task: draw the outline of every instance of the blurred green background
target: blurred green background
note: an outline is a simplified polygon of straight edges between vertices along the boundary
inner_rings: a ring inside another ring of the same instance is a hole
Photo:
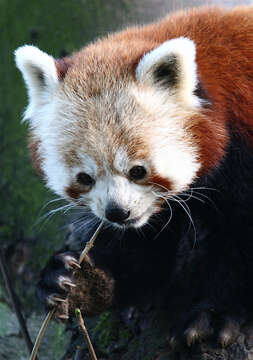
[[[188,7],[206,2],[202,1],[136,0],[17,0],[0,0],[0,42],[1,46],[0,57],[0,208],[0,238],[1,246],[5,251],[13,284],[19,296],[24,314],[27,319],[32,333],[36,333],[38,326],[32,322],[33,317],[36,324],[41,322],[40,311],[33,295],[34,285],[39,275],[39,271],[44,265],[50,255],[61,246],[66,235],[66,229],[67,217],[61,214],[48,221],[42,218],[49,210],[56,206],[52,204],[43,209],[41,208],[56,196],[46,189],[42,181],[32,168],[27,149],[27,125],[21,122],[22,115],[27,101],[26,93],[21,75],[15,67],[13,53],[16,48],[24,44],[34,44],[55,57],[60,57],[68,54],[100,36],[114,30],[122,28],[129,24],[145,22],[165,14],[172,9]],[[9,300],[0,275],[0,359],[27,359],[27,352],[20,336],[19,329],[15,317],[9,307]],[[54,349],[51,355],[41,355],[40,358],[59,359],[63,354],[66,347],[66,337],[62,336],[63,328],[53,325],[53,333],[58,335],[53,345]],[[241,1],[212,1],[212,3],[222,3],[226,5],[241,3]]]

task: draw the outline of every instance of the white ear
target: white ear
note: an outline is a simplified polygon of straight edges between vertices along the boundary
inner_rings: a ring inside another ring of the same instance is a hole
[[[197,68],[195,60],[196,51],[194,42],[188,38],[180,37],[165,42],[154,50],[144,55],[137,66],[136,73],[136,77],[139,82],[146,85],[159,87],[162,91],[166,90],[171,95],[175,95],[188,104],[195,105],[199,103],[193,93],[197,85]]]
[[[28,45],[23,46],[18,48],[15,52],[15,56],[16,64],[22,74],[28,90],[29,100],[29,104],[26,111],[25,115],[25,119],[32,117],[38,106],[49,102],[59,82],[56,65],[55,61],[53,57],[40,50],[36,47]]]

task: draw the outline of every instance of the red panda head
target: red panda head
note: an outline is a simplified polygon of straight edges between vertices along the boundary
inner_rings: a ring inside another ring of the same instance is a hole
[[[24,46],[16,50],[16,63],[22,73],[28,89],[29,101],[24,118],[29,120],[31,132],[31,148],[36,162],[44,176],[48,187],[61,196],[79,205],[89,207],[96,216],[121,226],[131,225],[137,227],[144,225],[152,215],[159,211],[164,200],[187,189],[205,166],[202,155],[205,150],[200,140],[201,135],[194,130],[201,120],[202,105],[201,100],[193,94],[198,82],[194,42],[182,37],[165,42],[157,47],[141,44],[139,53],[131,60],[126,54],[129,49],[120,50],[121,44],[111,42],[107,50],[106,45],[91,46],[74,55],[72,59],[59,62],[33,46]]]

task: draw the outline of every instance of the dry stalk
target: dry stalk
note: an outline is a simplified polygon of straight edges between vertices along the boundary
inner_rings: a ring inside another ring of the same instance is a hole
[[[41,327],[36,339],[30,358],[30,360],[35,360],[40,344],[46,329],[48,325],[50,320],[55,312],[55,307],[48,312],[48,313]],[[102,221],[89,241],[86,245],[79,258],[79,264],[81,264],[85,257],[93,246],[96,239],[103,225],[103,221]],[[93,358],[93,360],[97,360],[97,358],[92,345],[87,331],[85,327],[83,319],[81,314],[80,309],[76,309],[76,314],[78,314],[78,317],[80,325],[85,334],[86,339],[89,347],[90,352]],[[82,322],[80,322],[80,318],[82,319]],[[80,312],[80,316],[79,315]]]
[[[83,332],[89,348],[90,354],[92,358],[92,360],[97,360],[96,354],[95,352],[92,344],[87,330],[85,326],[84,322],[80,309],[75,309],[75,313],[79,323],[80,327]]]
[[[36,359],[36,357],[40,344],[41,341],[44,335],[46,329],[49,323],[49,322],[53,315],[55,311],[55,309],[53,309],[49,311],[40,329],[34,345],[31,355],[30,359],[32,360]]]

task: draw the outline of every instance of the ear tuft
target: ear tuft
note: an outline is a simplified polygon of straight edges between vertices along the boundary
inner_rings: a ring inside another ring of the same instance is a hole
[[[29,45],[25,45],[15,50],[15,56],[16,64],[19,69],[22,73],[26,81],[30,81],[30,77],[34,77],[37,82],[43,85],[52,85],[58,83],[58,78],[56,69],[54,59],[53,57],[47,54],[36,47]]]
[[[195,60],[196,51],[194,42],[187,38],[181,37],[167,41],[150,52],[144,55],[137,66],[136,73],[136,77],[139,82],[145,85],[158,87],[161,90],[167,90],[168,93],[177,95],[187,102],[193,103],[195,102],[193,93],[197,85],[197,68]]]
[[[176,86],[178,82],[179,66],[177,59],[177,57],[173,55],[172,55],[165,61],[167,62],[162,63],[155,68],[153,73],[154,77],[154,81],[158,84],[165,87],[168,87],[168,84],[172,87]]]
[[[29,100],[29,105],[25,117],[26,118],[28,117],[27,113],[32,113],[35,107],[39,104],[48,100],[55,90],[59,82],[57,71],[54,58],[42,51],[36,47],[28,45],[23,46],[18,48],[15,52],[15,58],[16,64],[18,68],[22,74],[28,90]]]

